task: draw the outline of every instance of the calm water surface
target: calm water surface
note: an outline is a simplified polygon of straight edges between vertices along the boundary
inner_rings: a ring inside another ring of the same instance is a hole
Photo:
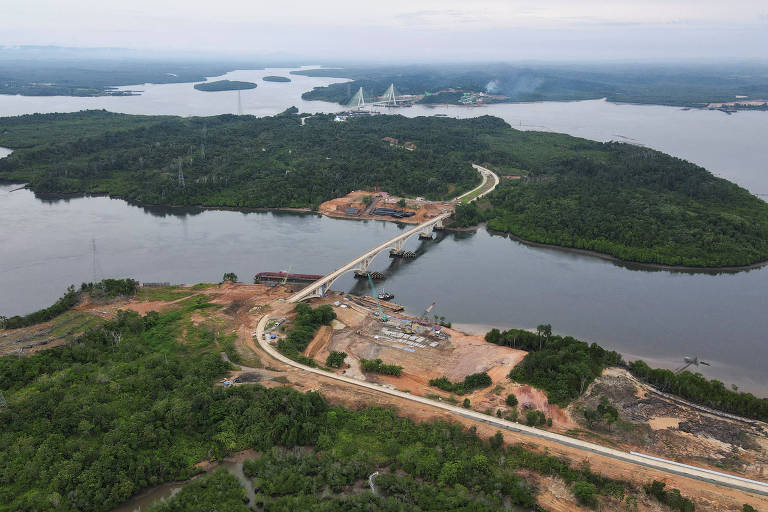
[[[420,253],[414,261],[392,260],[382,253],[372,266],[388,275],[381,287],[396,294],[395,300],[417,314],[432,301],[438,302],[434,312],[481,331],[485,326],[528,327],[550,322],[556,331],[595,341],[626,354],[672,366],[685,355],[695,355],[714,364],[705,373],[756,391],[768,390],[766,333],[768,329],[768,268],[720,275],[634,270],[600,259],[558,250],[531,247],[481,230],[475,233],[446,233],[442,239],[431,242],[409,241],[409,249]],[[336,220],[312,214],[203,211],[139,207],[104,197],[41,201],[28,190],[9,191],[17,186],[4,185],[0,187],[0,262],[0,311],[8,315],[28,312],[52,303],[69,284],[112,276],[130,276],[139,280],[190,283],[219,280],[225,272],[233,271],[245,282],[258,271],[288,271],[324,274],[405,228],[388,222]],[[348,275],[336,282],[335,289],[365,293],[365,286]]]
[[[768,313],[768,268],[719,275],[634,270],[604,260],[551,249],[533,248],[483,231],[447,235],[438,242],[409,242],[424,255],[411,262],[393,262],[381,254],[374,265],[389,276],[383,286],[397,295],[396,300],[417,313],[435,299],[437,313],[470,329],[482,330],[489,326],[531,327],[543,322],[553,323],[554,330],[599,342],[605,346],[671,367],[685,355],[695,355],[714,364],[702,372],[760,393],[768,392]],[[261,270],[325,273],[402,229],[391,223],[332,220],[314,215],[194,211],[142,208],[102,197],[52,201],[38,200],[27,190],[9,192],[16,186],[0,186],[0,313],[21,314],[52,303],[68,284],[109,276],[131,276],[142,281],[189,283],[218,280],[224,272],[234,271],[244,280]],[[597,140],[621,140],[643,144],[695,162],[757,194],[768,194],[765,141],[768,137],[768,112],[725,113],[654,106],[619,105],[601,101],[578,102],[514,104],[471,108],[418,106],[393,111],[409,116],[443,114],[460,117],[495,114],[518,128],[563,132]],[[90,98],[0,96],[0,116],[97,108],[140,114],[208,115],[238,112],[237,92],[196,92],[190,83],[125,87],[143,91],[142,96]],[[262,82],[263,75],[287,75],[287,68],[232,72],[218,78],[258,81],[258,89],[240,92],[241,109],[246,114],[271,115],[295,104],[302,112],[339,111],[339,104],[301,101],[300,94],[312,87],[340,80],[294,76],[289,84]],[[350,276],[336,282],[339,289],[364,292]],[[97,245],[94,264],[92,241]]]

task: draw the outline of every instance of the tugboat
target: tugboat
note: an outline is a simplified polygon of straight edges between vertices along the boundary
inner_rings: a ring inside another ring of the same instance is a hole
[[[378,295],[379,300],[382,300],[387,301],[391,300],[395,297],[394,294],[387,292],[380,292]]]

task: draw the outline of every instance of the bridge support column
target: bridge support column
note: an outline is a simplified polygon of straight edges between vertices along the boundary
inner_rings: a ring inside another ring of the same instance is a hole
[[[403,253],[403,250],[402,250],[406,240],[404,239],[396,241],[390,249],[390,257],[401,257]]]
[[[419,240],[432,240],[433,238],[433,224],[426,229],[420,232],[419,235]]]
[[[436,231],[440,231],[444,230],[444,228],[443,219],[441,219],[433,226],[433,230]]]
[[[361,261],[360,266],[360,272],[364,272],[363,273],[368,271],[369,266],[373,259],[373,257],[369,257]]]

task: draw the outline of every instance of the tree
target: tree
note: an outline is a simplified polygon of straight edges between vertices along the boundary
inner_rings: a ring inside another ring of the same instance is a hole
[[[593,507],[597,505],[597,501],[596,497],[597,491],[596,486],[588,482],[579,481],[579,482],[574,483],[572,490],[574,495],[578,500],[581,503],[588,506]]]
[[[363,203],[365,206],[369,206],[372,202],[372,196],[368,195],[364,195],[362,199]]]
[[[550,324],[541,324],[537,326],[537,334],[539,338],[539,350],[543,349],[542,348],[542,344],[548,341],[552,334],[552,328]]]
[[[326,360],[326,366],[333,368],[341,368],[347,355],[345,352],[333,351],[329,355]]]
[[[612,424],[618,420],[618,413],[617,409],[613,406],[609,404],[607,398],[601,396],[600,403],[596,410],[599,417],[605,420],[608,426],[610,431]]]
[[[505,401],[508,406],[514,407],[518,405],[518,401],[515,395],[510,393],[511,394],[508,394]]]
[[[588,427],[592,428],[595,423],[600,420],[600,416],[596,409],[591,409],[585,408],[583,413]]]
[[[238,282],[238,278],[236,274],[232,272],[228,272],[223,275],[222,282],[224,282],[228,281],[234,283]]]
[[[465,398],[462,404],[464,408],[470,408],[470,402],[469,398]]]
[[[405,208],[407,205],[406,200],[403,198],[401,198],[397,203],[398,206],[402,208]]]
[[[0,329],[5,329],[7,322],[7,317],[5,316],[0,315]]]
[[[504,439],[503,434],[498,430],[489,440],[489,444],[492,450],[498,450],[503,447]]]

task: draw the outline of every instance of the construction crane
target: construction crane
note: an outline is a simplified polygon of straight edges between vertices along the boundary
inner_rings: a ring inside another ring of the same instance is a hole
[[[289,267],[287,272],[285,272],[285,276],[281,284],[284,285],[286,284],[290,273],[292,269],[292,265]]]
[[[370,272],[368,275],[368,279],[372,292],[374,298],[378,307],[379,313],[379,317],[382,322],[386,322],[389,320],[388,316],[384,313],[379,301],[377,292],[374,285],[373,280],[371,277]]]
[[[425,321],[427,320],[427,316],[431,311],[435,305],[437,303],[433,302],[428,306],[426,307],[424,311],[420,317],[420,320]]]
[[[710,364],[704,361],[700,361],[697,356],[691,357],[683,357],[684,364],[672,371],[676,374],[678,374],[682,372],[692,365],[697,367],[700,365],[710,366]]]

